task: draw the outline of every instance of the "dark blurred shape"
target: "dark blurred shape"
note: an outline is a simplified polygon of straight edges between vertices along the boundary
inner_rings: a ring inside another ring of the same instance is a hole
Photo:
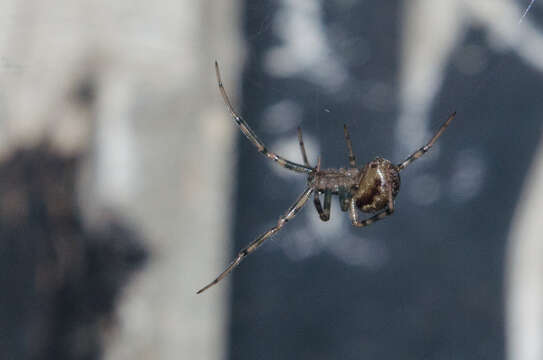
[[[82,105],[93,104],[95,100],[96,96],[96,91],[95,76],[89,75],[76,84],[78,85],[74,92],[75,101]]]
[[[104,335],[111,324],[114,307],[121,290],[135,270],[142,267],[148,255],[141,241],[135,233],[112,218],[99,230],[90,230],[84,227],[78,207],[75,186],[78,165],[82,156],[65,157],[54,154],[46,145],[34,149],[17,151],[0,166],[0,285],[3,293],[0,299],[0,359],[96,359],[100,357]]]

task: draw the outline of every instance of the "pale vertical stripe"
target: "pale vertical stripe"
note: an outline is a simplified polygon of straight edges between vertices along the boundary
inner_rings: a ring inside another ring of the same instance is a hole
[[[543,143],[541,143],[536,157],[527,178],[527,182],[517,208],[508,242],[507,253],[506,282],[506,322],[507,358],[511,360],[538,360],[543,359],[543,218]]]

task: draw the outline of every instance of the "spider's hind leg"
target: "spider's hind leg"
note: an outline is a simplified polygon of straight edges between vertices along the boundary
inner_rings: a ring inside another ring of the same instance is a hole
[[[310,166],[299,164],[288,160],[268,150],[264,144],[250,127],[246,121],[235,111],[228,95],[223,85],[218,63],[215,61],[215,69],[218,86],[225,104],[229,111],[234,121],[241,131],[257,149],[261,153],[268,158],[276,162],[281,166],[287,169],[300,173],[310,174],[313,170]]]
[[[290,207],[284,215],[279,218],[277,225],[273,227],[260,236],[239,252],[236,258],[232,262],[218,277],[198,291],[197,294],[200,294],[220,281],[236,268],[241,262],[246,257],[256,250],[263,242],[276,233],[290,220],[293,219],[305,204],[315,189],[308,187],[298,198],[296,202]]]
[[[344,124],[344,133],[349,155],[349,163],[350,167],[355,168],[356,166],[356,161],[355,157],[353,153],[352,147],[352,143],[350,137],[346,124]]]
[[[431,148],[437,140],[442,134],[456,115],[456,112],[453,112],[449,117],[442,125],[436,133],[429,142],[411,155],[405,160],[400,164],[397,165],[398,169],[401,171],[409,165],[414,161],[422,156],[431,149]]]
[[[394,208],[388,208],[388,207],[384,210],[369,218],[361,221],[358,220],[358,216],[356,212],[357,211],[353,201],[352,200],[349,213],[353,226],[358,227],[362,227],[367,226],[390,215],[394,212]]]

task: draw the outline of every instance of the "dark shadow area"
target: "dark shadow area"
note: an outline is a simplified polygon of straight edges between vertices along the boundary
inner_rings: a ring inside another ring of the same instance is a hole
[[[102,351],[102,341],[114,319],[113,311],[121,290],[136,270],[141,268],[149,255],[138,235],[113,217],[99,230],[90,230],[84,227],[78,208],[75,187],[75,180],[81,156],[65,157],[55,154],[45,145],[34,149],[17,151],[0,165],[0,286],[2,293],[0,300],[0,358],[5,359],[99,359]]]

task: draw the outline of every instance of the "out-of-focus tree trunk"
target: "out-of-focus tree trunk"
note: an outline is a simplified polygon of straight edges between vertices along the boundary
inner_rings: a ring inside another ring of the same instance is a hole
[[[151,256],[147,266],[124,291],[119,309],[115,330],[105,337],[108,345],[105,354],[107,359],[165,359],[187,357],[206,359],[224,359],[225,307],[226,285],[197,297],[195,291],[219,271],[227,256],[231,204],[233,128],[216,87],[213,66],[214,59],[221,60],[226,78],[234,87],[241,62],[237,2],[161,0],[157,2],[62,0],[47,2],[2,0],[0,4],[0,65],[2,92],[0,151],[5,158],[17,147],[35,147],[47,137],[62,154],[86,153],[79,189],[82,209],[89,227],[100,227],[109,213],[119,214],[141,232]]]

